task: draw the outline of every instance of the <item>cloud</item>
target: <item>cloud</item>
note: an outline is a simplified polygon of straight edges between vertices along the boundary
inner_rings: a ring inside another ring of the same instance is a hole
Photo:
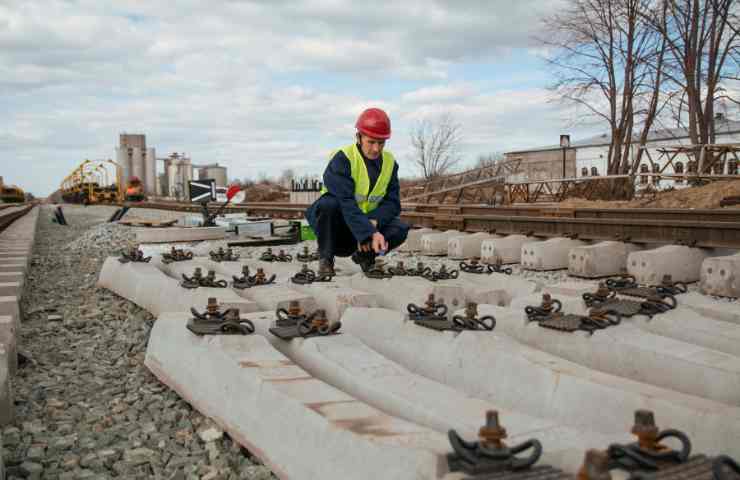
[[[3,166],[16,162],[24,168],[2,170],[7,179],[43,196],[53,190],[64,175],[83,159],[113,157],[119,132],[144,132],[161,157],[172,151],[187,151],[197,163],[222,162],[235,177],[277,174],[288,166],[302,172],[320,173],[331,150],[352,140],[354,120],[361,110],[374,105],[388,110],[393,119],[394,137],[390,145],[401,159],[403,174],[414,174],[402,157],[408,155],[408,131],[416,119],[449,111],[465,126],[466,156],[551,135],[545,133],[558,114],[538,88],[501,90],[487,86],[485,77],[506,74],[485,66],[515,55],[530,56],[538,17],[554,10],[557,3],[528,0],[512,4],[487,1],[376,1],[370,6],[340,0],[181,1],[171,5],[159,2],[30,0],[0,4],[0,108],[5,112],[0,122],[0,150]],[[460,79],[459,70],[477,68],[477,79]]]

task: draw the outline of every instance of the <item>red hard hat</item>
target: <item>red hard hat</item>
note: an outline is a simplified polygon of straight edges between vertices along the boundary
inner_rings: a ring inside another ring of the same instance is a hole
[[[371,137],[381,139],[387,139],[391,137],[391,126],[389,117],[383,110],[376,108],[369,108],[362,112],[358,118],[355,126],[359,132]]]

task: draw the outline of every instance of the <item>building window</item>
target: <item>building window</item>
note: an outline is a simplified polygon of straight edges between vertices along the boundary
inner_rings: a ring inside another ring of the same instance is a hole
[[[591,168],[591,176],[599,176],[597,167],[593,166]]]
[[[684,166],[682,162],[681,161],[677,161],[674,165],[674,173],[679,174],[683,174],[684,172]],[[675,180],[674,180],[676,184],[682,184],[684,179],[680,178],[675,178]]]
[[[738,161],[734,159],[730,159],[729,161],[728,159],[728,175],[738,175]]]
[[[656,163],[652,163],[652,173],[656,174],[659,173],[660,169],[659,165]],[[659,176],[653,174],[652,178],[652,182],[654,185],[658,185],[660,181],[660,180]]]
[[[648,172],[648,167],[645,163],[640,166],[640,174],[641,172],[640,179],[640,184],[645,186],[648,182],[648,176],[646,175]]]
[[[587,177],[588,175],[588,168],[586,167],[582,167],[581,172],[581,176],[583,177]]]

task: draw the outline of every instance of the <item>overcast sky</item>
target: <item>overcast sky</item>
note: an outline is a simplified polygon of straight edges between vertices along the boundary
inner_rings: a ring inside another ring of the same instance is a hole
[[[541,16],[558,7],[550,0],[351,1],[329,0],[185,1],[0,1],[0,176],[38,195],[47,195],[84,158],[113,158],[119,132],[146,133],[148,146],[156,147],[158,158],[175,151],[189,153],[195,163],[218,162],[228,167],[230,177],[277,175],[287,167],[302,173],[321,173],[331,150],[352,142],[355,118],[365,107],[378,106],[390,112],[394,135],[387,147],[397,155],[404,177],[417,174],[410,161],[409,130],[416,120],[448,111],[462,125],[464,158],[471,164],[479,154],[557,143],[559,133],[571,133],[576,140],[595,131],[568,126],[568,117],[550,101],[546,87],[552,80],[533,40]]]

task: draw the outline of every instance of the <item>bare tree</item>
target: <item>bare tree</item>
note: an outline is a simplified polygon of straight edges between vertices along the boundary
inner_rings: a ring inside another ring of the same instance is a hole
[[[480,168],[493,167],[499,162],[504,161],[504,153],[497,151],[486,154],[480,154],[478,157],[474,168]]]
[[[630,161],[633,141],[643,146],[655,120],[666,102],[661,87],[663,76],[665,42],[642,14],[652,6],[655,0],[570,0],[564,12],[544,21],[548,35],[542,42],[555,52],[547,61],[554,67],[557,80],[551,88],[561,100],[577,106],[585,112],[584,119],[602,121],[609,125],[611,135],[607,163],[607,174],[634,173],[643,149],[638,149],[637,161]]]
[[[433,120],[425,119],[418,121],[411,133],[411,143],[414,150],[414,160],[425,180],[446,174],[460,162],[459,148],[462,138],[460,125],[454,121],[451,115],[447,113]]]
[[[655,6],[644,13],[645,18],[662,36],[668,47],[668,67],[665,73],[667,79],[679,94],[673,99],[674,119],[678,125],[686,128],[693,144],[715,143],[715,103],[719,100],[740,105],[738,99],[731,96],[723,85],[723,81],[740,81],[738,70],[740,63],[740,20],[737,0],[663,0],[662,6]]]

